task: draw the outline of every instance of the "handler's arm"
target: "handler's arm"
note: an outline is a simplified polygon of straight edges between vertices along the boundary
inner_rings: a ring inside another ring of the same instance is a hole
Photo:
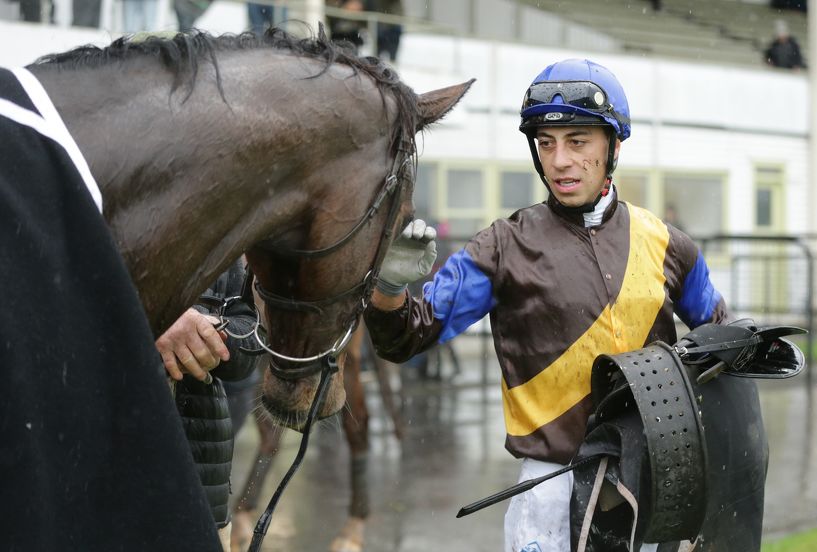
[[[184,373],[188,373],[200,381],[205,381],[210,370],[216,376],[226,380],[240,380],[250,375],[255,365],[254,358],[240,352],[239,347],[252,348],[251,338],[237,339],[224,332],[217,332],[213,326],[220,323],[219,317],[211,315],[206,305],[195,305],[183,314],[155,343],[160,353],[166,370],[172,379],[181,380]],[[239,258],[204,294],[221,299],[240,295],[243,282],[244,270],[243,263]],[[256,319],[252,306],[241,300],[235,300],[229,304],[223,315],[232,334],[242,335],[248,333]]]
[[[257,320],[257,316],[253,305],[248,303],[241,297],[246,273],[243,260],[239,259],[224,273],[220,276],[212,288],[208,292],[222,299],[239,297],[229,303],[224,313],[224,318],[228,323],[227,330],[234,335],[245,335],[251,332]],[[255,368],[257,357],[248,355],[240,351],[241,347],[251,350],[257,348],[252,335],[242,338],[238,338],[225,332],[225,344],[229,352],[229,359],[213,370],[213,375],[225,381],[238,381],[250,376]]]
[[[201,313],[190,307],[163,335],[156,340],[156,346],[160,353],[164,364],[169,376],[175,380],[181,380],[184,372],[188,373],[200,381],[204,381],[207,376],[207,372],[218,366],[220,361],[229,359],[230,355],[223,341],[223,337],[215,330],[214,323],[218,323],[218,319]]]

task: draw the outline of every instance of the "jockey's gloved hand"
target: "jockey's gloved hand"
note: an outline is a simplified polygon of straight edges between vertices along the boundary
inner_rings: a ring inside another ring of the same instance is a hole
[[[417,219],[409,223],[400,235],[390,246],[384,259],[376,288],[385,295],[394,296],[402,294],[409,284],[422,278],[429,274],[437,255],[436,244],[436,230],[432,227],[427,225],[423,220]]]

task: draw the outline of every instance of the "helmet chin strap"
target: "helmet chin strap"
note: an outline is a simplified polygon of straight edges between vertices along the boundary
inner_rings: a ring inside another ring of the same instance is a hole
[[[536,170],[547,189],[552,199],[564,210],[569,213],[582,214],[592,212],[600,201],[604,197],[609,193],[612,182],[612,174],[616,167],[615,150],[616,136],[615,132],[610,132],[609,136],[608,152],[606,168],[607,168],[604,186],[593,202],[587,203],[583,205],[575,207],[571,207],[561,204],[553,193],[547,180],[544,175],[543,168],[539,159],[534,139],[531,133],[527,134],[527,138],[533,161]]]

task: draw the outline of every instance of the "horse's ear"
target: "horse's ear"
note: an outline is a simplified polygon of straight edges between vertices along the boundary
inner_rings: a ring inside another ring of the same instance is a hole
[[[445,116],[459,101],[469,89],[476,79],[472,79],[464,83],[428,92],[417,96],[418,109],[420,117],[417,127],[417,131]]]

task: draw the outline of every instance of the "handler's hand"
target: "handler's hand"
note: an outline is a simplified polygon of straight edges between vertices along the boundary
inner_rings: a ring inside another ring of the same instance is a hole
[[[395,296],[402,295],[408,284],[425,277],[431,270],[437,254],[436,247],[436,230],[432,227],[427,225],[423,220],[417,219],[408,224],[399,237],[391,244],[385,257],[382,265],[376,289],[387,296]]]
[[[218,366],[221,360],[229,361],[229,353],[224,343],[224,337],[215,329],[214,324],[218,324],[218,318],[200,313],[194,309],[190,308],[161,336],[157,339],[156,346],[160,353],[169,376],[175,380],[181,380],[184,371],[201,381],[205,381],[209,371]]]

